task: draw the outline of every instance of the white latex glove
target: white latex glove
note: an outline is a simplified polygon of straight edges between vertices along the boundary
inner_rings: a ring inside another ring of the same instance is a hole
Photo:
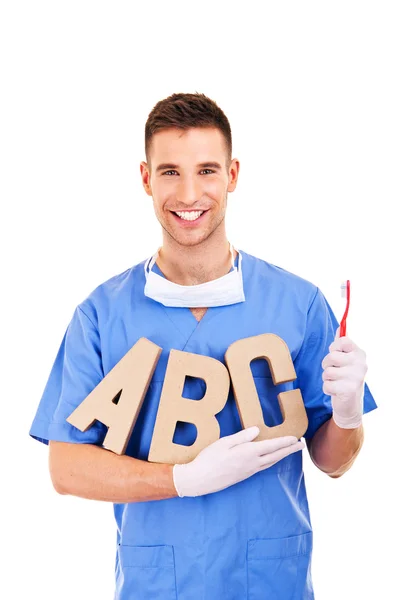
[[[304,448],[304,444],[292,436],[279,437],[271,440],[253,441],[259,434],[259,428],[255,426],[242,430],[235,434],[221,438],[201,451],[192,462],[184,464],[176,464],[173,468],[173,479],[176,490],[180,497],[189,496],[198,496],[219,491],[243,480],[262,470],[266,469],[290,454]]]
[[[365,375],[367,371],[366,354],[347,336],[339,337],[339,327],[334,341],[329,347],[329,354],[322,360],[323,376],[323,392],[331,396],[334,422],[341,428],[352,429],[359,427],[362,423]]]

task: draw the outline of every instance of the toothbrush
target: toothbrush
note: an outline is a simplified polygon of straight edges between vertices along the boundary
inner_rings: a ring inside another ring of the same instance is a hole
[[[339,336],[341,337],[346,336],[346,320],[348,313],[350,302],[350,282],[348,279],[347,281],[342,283],[341,286],[341,296],[346,299],[346,308],[344,314],[340,323],[340,332]]]

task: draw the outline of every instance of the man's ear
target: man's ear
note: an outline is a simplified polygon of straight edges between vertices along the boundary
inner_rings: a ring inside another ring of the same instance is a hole
[[[235,190],[237,183],[240,166],[238,159],[232,159],[229,169],[229,182],[227,190],[228,192],[232,192]]]
[[[150,166],[144,161],[143,160],[140,164],[140,170],[142,181],[143,186],[146,193],[150,196],[152,196],[152,191],[150,181]]]

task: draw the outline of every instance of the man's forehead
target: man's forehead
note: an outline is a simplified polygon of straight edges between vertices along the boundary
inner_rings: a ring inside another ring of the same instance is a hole
[[[224,156],[226,152],[226,148],[223,136],[219,130],[214,128],[193,128],[188,130],[170,129],[161,131],[154,134],[151,145],[151,157],[153,165],[157,168],[161,164],[169,163],[179,165],[187,164],[200,166],[206,163],[215,163],[216,168],[221,162],[225,162]]]
[[[205,146],[210,145],[223,147],[224,143],[224,139],[222,134],[219,129],[211,127],[196,128],[191,128],[184,130],[173,128],[165,129],[155,133],[152,138],[152,145],[155,150],[163,149],[172,145],[176,147],[183,146],[188,146],[192,143],[194,147]]]

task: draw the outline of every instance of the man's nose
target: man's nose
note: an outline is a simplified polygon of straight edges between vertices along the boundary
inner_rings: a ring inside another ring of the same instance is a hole
[[[179,183],[179,187],[178,191],[177,196],[178,201],[188,207],[194,205],[195,203],[200,201],[202,194],[201,186],[199,184],[194,178],[187,177],[181,179]]]

